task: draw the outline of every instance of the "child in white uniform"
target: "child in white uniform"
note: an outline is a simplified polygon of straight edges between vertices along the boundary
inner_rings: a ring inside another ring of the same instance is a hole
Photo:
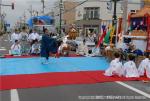
[[[34,39],[31,49],[31,54],[37,54],[35,55],[40,54],[40,43],[39,45],[37,38],[35,41]]]
[[[88,53],[89,49],[88,51],[88,46],[86,45],[86,41],[84,39],[82,43],[78,45],[78,48],[76,52],[78,54],[88,56],[89,54]]]
[[[20,45],[18,40],[15,40],[15,42],[11,47],[11,54],[14,55],[21,55],[21,45]]]
[[[16,40],[20,41],[21,37],[21,35],[17,29],[15,29],[15,31],[11,36],[11,41],[14,45],[15,41]]]
[[[122,76],[122,63],[120,61],[120,54],[119,53],[115,53],[115,55],[114,53],[115,59],[111,61],[109,68],[106,70],[104,75],[107,76],[111,76],[115,75]]]
[[[139,66],[138,71],[140,76],[144,76],[144,75],[146,71],[146,75],[149,79],[150,77],[150,64],[149,55],[150,54],[146,53],[146,58],[143,60],[142,61]]]
[[[140,65],[139,66],[138,71],[140,76],[144,76],[144,75],[146,68],[148,65],[150,61],[149,58],[149,54],[147,54],[149,53],[145,54],[145,59],[141,61]]]
[[[131,77],[139,77],[138,68],[137,70],[136,65],[134,61],[135,57],[135,56],[131,54],[128,56],[129,60],[129,61],[124,64],[123,68],[123,72],[124,76],[128,78]]]

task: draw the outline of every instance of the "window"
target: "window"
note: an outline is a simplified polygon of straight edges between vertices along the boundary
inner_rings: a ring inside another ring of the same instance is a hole
[[[99,19],[99,7],[86,7],[85,10],[84,19],[90,20],[91,19]]]

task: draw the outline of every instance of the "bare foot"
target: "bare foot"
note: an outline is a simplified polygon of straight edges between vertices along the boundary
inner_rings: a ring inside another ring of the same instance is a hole
[[[145,80],[141,81],[144,83],[148,83],[150,81]]]

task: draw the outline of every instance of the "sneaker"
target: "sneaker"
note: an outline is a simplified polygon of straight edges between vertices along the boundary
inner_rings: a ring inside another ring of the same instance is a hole
[[[42,64],[46,64],[45,65],[50,63],[48,62],[42,62]]]

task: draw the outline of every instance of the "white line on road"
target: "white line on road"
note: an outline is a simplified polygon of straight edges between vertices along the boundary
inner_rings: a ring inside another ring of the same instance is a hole
[[[7,50],[3,48],[1,49],[0,50],[1,51],[3,51]]]
[[[19,97],[17,89],[12,89],[11,92],[11,101],[19,101]]]
[[[9,40],[5,40],[3,41],[7,41]]]
[[[133,91],[146,97],[150,99],[150,94],[144,92],[138,89],[126,84],[127,83],[125,83],[118,81],[116,83],[121,85]]]
[[[5,47],[0,47],[1,49],[5,49]]]

